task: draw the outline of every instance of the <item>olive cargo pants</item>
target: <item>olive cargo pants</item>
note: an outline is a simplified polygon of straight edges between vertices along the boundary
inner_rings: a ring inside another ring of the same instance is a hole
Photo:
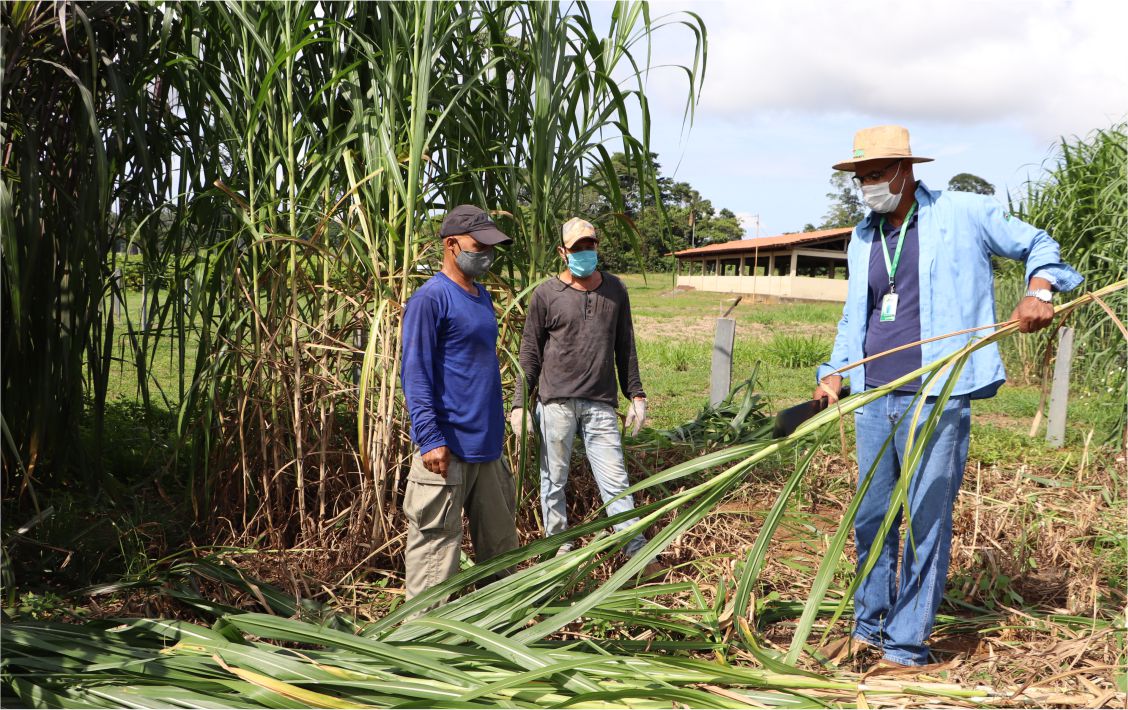
[[[515,522],[516,491],[513,476],[503,459],[482,463],[467,463],[452,454],[446,478],[426,470],[420,455],[416,452],[410,469],[404,503],[408,526],[405,554],[405,575],[406,597],[410,599],[458,573],[462,538],[462,512],[467,514],[476,560],[483,562],[516,548],[518,544]]]

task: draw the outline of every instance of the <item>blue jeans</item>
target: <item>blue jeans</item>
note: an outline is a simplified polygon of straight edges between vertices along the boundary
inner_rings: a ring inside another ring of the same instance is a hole
[[[904,542],[899,580],[897,562],[902,514],[900,509],[881,547],[874,567],[855,592],[855,636],[883,649],[885,658],[905,665],[923,665],[929,662],[927,641],[935,621],[935,615],[943,597],[950,557],[953,508],[962,480],[970,439],[970,402],[967,396],[949,398],[917,470],[913,474],[907,491],[912,537]],[[915,405],[911,394],[892,393],[866,406],[855,416],[860,486],[895,426],[895,437],[877,463],[870,486],[860,504],[854,525],[859,573],[865,563],[884,518],[899,477]],[[924,405],[919,422],[922,426],[934,406],[931,399]]]
[[[585,450],[604,504],[630,486],[622,453],[621,438],[615,409],[610,404],[577,398],[551,400],[537,405],[538,423],[542,439],[540,457],[541,506],[546,537],[565,531],[568,527],[566,503],[566,492],[572,449],[577,432],[582,436]],[[608,516],[634,509],[633,496],[624,496],[607,507]],[[625,550],[628,557],[635,554],[648,542],[641,533],[628,543]],[[622,530],[639,520],[635,518],[615,525],[614,530]]]

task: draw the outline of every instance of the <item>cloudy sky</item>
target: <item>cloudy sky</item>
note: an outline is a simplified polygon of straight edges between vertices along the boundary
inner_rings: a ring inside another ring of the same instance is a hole
[[[819,223],[826,210],[830,164],[849,156],[855,129],[889,122],[910,128],[913,153],[937,159],[918,168],[917,176],[933,187],[943,188],[954,173],[972,172],[995,184],[1000,199],[1037,173],[1059,135],[1083,135],[1128,117],[1128,3],[1121,0],[898,1],[882,0],[687,0],[651,3],[653,17],[687,10],[700,14],[708,30],[708,67],[695,121],[687,136],[682,129],[685,75],[670,69],[653,69],[647,82],[654,117],[653,144],[667,173],[690,182],[717,206],[725,206],[745,217],[750,237],[758,214],[761,236],[797,230],[808,222]],[[692,34],[672,24],[655,34],[653,66],[691,61]]]

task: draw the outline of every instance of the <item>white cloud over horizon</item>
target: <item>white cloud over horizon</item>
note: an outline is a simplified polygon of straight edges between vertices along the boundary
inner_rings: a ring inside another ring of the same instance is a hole
[[[755,234],[751,216],[759,215],[761,236],[790,232],[822,221],[830,203],[831,164],[848,156],[856,129],[891,122],[909,127],[913,152],[936,160],[919,166],[916,175],[930,187],[943,189],[954,174],[970,172],[994,184],[998,201],[1023,194],[1027,181],[1041,179],[1047,161],[1054,161],[1060,137],[1083,137],[1128,118],[1128,43],[1122,38],[1128,25],[1128,2],[1113,0],[952,0],[945,3],[881,0],[651,0],[651,17],[662,26],[653,33],[646,89],[652,118],[652,149],[659,154],[665,175],[688,181],[719,208],[726,207],[740,215],[749,235]],[[709,36],[705,82],[691,128],[683,125],[687,76],[675,67],[692,63],[693,33],[676,23],[688,19],[684,12],[700,14]],[[608,19],[614,5],[596,1],[592,12]]]
[[[754,116],[854,117],[876,123],[888,120],[937,122],[953,124],[1012,123],[1038,141],[1085,133],[1128,116],[1128,62],[1123,35],[1128,24],[1128,3],[1101,0],[1001,2],[954,1],[943,4],[885,0],[829,2],[779,1],[653,3],[653,15],[687,9],[702,15],[709,33],[708,66],[698,114],[740,123]],[[685,41],[671,41],[677,29],[667,28],[655,44],[655,64],[686,62]],[[684,81],[670,81],[669,74],[650,84],[650,91],[668,110],[684,101]]]

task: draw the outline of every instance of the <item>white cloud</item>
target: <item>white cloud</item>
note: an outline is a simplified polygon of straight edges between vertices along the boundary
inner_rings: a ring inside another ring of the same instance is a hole
[[[1123,38],[1128,22],[1128,3],[1112,0],[978,2],[967,0],[923,3],[900,0],[762,1],[655,3],[654,15],[686,8],[702,15],[709,33],[708,69],[699,112],[738,121],[774,113],[828,116],[863,116],[874,122],[932,121],[959,124],[1011,121],[1039,139],[1086,132],[1128,115],[1128,65]],[[685,38],[667,27],[655,42],[655,63],[686,61]],[[651,80],[650,91],[669,109],[684,100],[684,83],[664,74]]]
[[[736,216],[740,222],[745,231],[744,238],[756,237],[757,233],[757,224],[759,221],[759,215],[748,212],[735,212]]]

